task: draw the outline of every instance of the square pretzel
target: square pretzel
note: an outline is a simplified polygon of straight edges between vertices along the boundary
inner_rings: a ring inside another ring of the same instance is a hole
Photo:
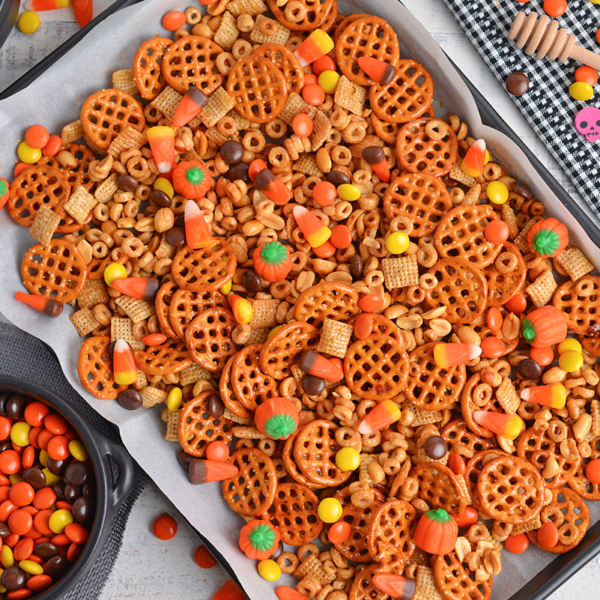
[[[178,428],[179,418],[181,410],[177,410],[173,411],[167,409],[166,421],[167,427],[165,438],[166,441],[171,442],[179,442]]]
[[[77,297],[79,308],[92,308],[99,304],[106,304],[110,301],[110,297],[106,288],[106,286],[103,280],[93,280],[87,279],[83,288],[79,295]]]
[[[325,318],[322,327],[320,334],[320,340],[316,351],[343,359],[345,357],[353,332],[353,326],[343,322]]]
[[[555,258],[556,262],[560,265],[573,281],[576,281],[585,275],[591,272],[595,267],[578,248],[571,247],[567,247],[560,255]]]
[[[49,245],[55,232],[59,225],[62,218],[59,216],[46,206],[42,205],[36,216],[32,225],[29,230],[30,236],[44,246]]]
[[[67,145],[72,143],[82,138],[84,133],[84,131],[80,120],[77,120],[64,126],[61,132],[61,137],[63,145]]]
[[[68,201],[64,205],[64,210],[76,220],[81,226],[85,223],[91,210],[99,203],[98,199],[87,191],[83,186],[78,186],[72,194]]]
[[[417,286],[419,281],[419,276],[417,256],[415,254],[402,257],[392,258],[382,260],[382,269],[387,289],[395,289],[404,287]]]
[[[94,195],[98,202],[104,204],[108,203],[113,197],[115,193],[118,189],[116,182],[117,178],[117,173],[112,173],[109,177],[100,183],[96,188]]]
[[[139,95],[139,91],[135,83],[133,75],[133,70],[129,69],[122,69],[112,73],[112,87],[123,91],[133,96]]]
[[[277,309],[281,301],[276,299],[259,299],[254,301],[253,306],[253,313],[251,321],[249,323],[252,329],[271,328],[277,326],[276,315]]]
[[[75,327],[79,334],[79,335],[83,337],[90,333],[100,325],[93,316],[92,311],[88,308],[84,308],[72,314],[69,318]]]
[[[230,50],[240,34],[239,30],[236,23],[236,19],[227,9],[222,15],[218,28],[213,38],[216,43],[226,50]]]
[[[520,398],[515,389],[510,378],[504,377],[500,385],[496,391],[496,398],[504,410],[508,414],[516,414],[518,408],[520,404]]]
[[[122,295],[115,299],[115,304],[121,308],[134,323],[137,323],[151,316],[155,313],[155,306],[147,301]]]
[[[123,339],[130,345],[133,350],[143,350],[145,346],[143,342],[137,341],[132,331],[133,322],[128,318],[116,317],[112,317],[110,322],[111,330],[111,342],[115,342],[119,339]]]
[[[553,276],[552,271],[548,269],[538,276],[533,283],[526,287],[526,292],[529,296],[536,307],[539,308],[548,304],[551,300],[558,286]]]
[[[159,389],[152,386],[148,386],[141,391],[141,395],[143,400],[142,406],[145,408],[149,408],[161,403],[165,402],[168,394],[164,391]]]

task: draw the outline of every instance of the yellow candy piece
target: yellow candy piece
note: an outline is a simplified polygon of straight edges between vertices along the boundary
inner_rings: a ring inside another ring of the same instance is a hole
[[[577,370],[581,368],[583,364],[583,358],[582,353],[573,350],[569,350],[562,353],[559,358],[559,367],[563,370],[567,372],[572,372]]]
[[[169,392],[166,403],[169,411],[173,412],[177,411],[182,401],[182,391],[179,387],[175,387]]]
[[[171,183],[165,178],[160,177],[155,180],[153,185],[154,189],[161,191],[168,195],[171,199],[174,195],[174,189]]]
[[[26,11],[20,15],[17,22],[17,26],[20,31],[25,34],[31,34],[35,32],[40,27],[41,21],[39,16],[36,12],[32,11]]]
[[[326,523],[335,523],[341,518],[343,510],[340,501],[331,497],[322,500],[319,504],[318,509],[318,515],[321,520]]]
[[[41,159],[42,155],[42,149],[31,148],[24,140],[19,145],[17,149],[17,153],[20,160],[28,164],[33,164],[37,162]]]
[[[267,559],[259,562],[258,567],[258,572],[261,577],[268,581],[277,581],[281,576],[281,569],[275,560]]]
[[[45,487],[51,486],[52,485],[62,480],[60,476],[55,475],[47,468],[42,469],[42,471],[45,475],[46,481]]]
[[[559,355],[565,352],[570,351],[574,351],[582,354],[582,345],[577,339],[573,338],[567,338],[558,345],[558,351]]]
[[[219,289],[224,295],[228,295],[231,292],[232,288],[233,280],[231,279]]]
[[[386,249],[393,254],[402,254],[408,249],[410,242],[409,236],[405,233],[401,232],[392,232],[385,240]]]
[[[585,101],[589,100],[593,97],[594,93],[593,87],[587,83],[583,82],[575,82],[570,86],[569,91],[572,98],[579,101]]]
[[[509,195],[509,191],[506,185],[499,181],[493,181],[488,184],[486,191],[489,199],[492,203],[497,204],[504,204],[508,199]]]
[[[39,460],[43,467],[47,467],[49,456],[47,452],[48,451],[40,450],[39,459]]]
[[[355,471],[360,465],[360,455],[358,451],[350,447],[344,447],[338,451],[335,457],[336,464],[341,471]]]
[[[14,560],[12,549],[5,544],[0,551],[0,562],[5,569],[7,569],[13,566],[15,561]]]
[[[279,331],[283,326],[284,325],[279,325],[270,330],[270,331],[268,334],[267,339],[269,339]]]
[[[77,440],[72,440],[68,447],[71,455],[77,460],[81,462],[88,461],[89,455],[85,446],[81,441]]]
[[[24,447],[29,445],[29,431],[31,430],[31,426],[26,422],[21,421],[14,424],[11,429],[10,434],[11,441],[17,446]]]
[[[340,79],[340,75],[336,71],[328,70],[322,72],[318,77],[318,85],[328,94],[334,94],[336,90],[338,83]]]
[[[350,201],[355,201],[361,198],[361,194],[360,190],[355,186],[351,184],[341,184],[337,189],[338,194],[343,200]]]
[[[9,476],[9,479],[11,483],[11,485],[15,485],[15,484],[20,482],[24,480],[23,479],[22,475],[17,474],[13,474]]]
[[[67,525],[73,523],[73,516],[71,512],[65,509],[59,509],[54,512],[50,517],[48,525],[52,532],[56,534],[62,534]]]
[[[43,566],[31,560],[24,560],[19,562],[19,567],[24,571],[29,574],[33,575],[37,575],[42,574],[44,570]]]
[[[125,278],[127,277],[127,271],[124,265],[122,265],[119,263],[111,263],[105,268],[104,275],[104,279],[107,285],[111,287],[113,282],[118,279]]]

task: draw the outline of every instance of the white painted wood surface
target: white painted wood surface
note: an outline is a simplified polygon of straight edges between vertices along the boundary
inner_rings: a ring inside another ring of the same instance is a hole
[[[154,485],[150,485],[133,508],[124,538],[121,553],[101,595],[101,600],[139,600],[153,598],[176,600],[186,597],[208,600],[228,578],[225,572],[218,566],[208,571],[199,569],[193,561],[193,553],[199,542],[197,536],[181,518],[174,507]],[[405,4],[428,29],[440,45],[493,105],[504,119],[568,192],[574,194],[574,188],[485,65],[441,0],[403,0]],[[41,14],[42,26],[33,36],[27,36],[14,29],[0,53],[0,90],[4,89],[79,29],[70,8]],[[596,597],[599,589],[600,559],[596,558],[552,596],[550,600],[571,600]],[[177,536],[168,542],[159,541],[152,533],[152,521],[164,511],[178,519],[179,529]],[[94,15],[111,4],[111,0],[95,0]]]

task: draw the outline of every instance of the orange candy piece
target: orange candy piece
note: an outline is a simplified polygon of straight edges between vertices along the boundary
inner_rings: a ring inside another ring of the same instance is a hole
[[[326,95],[324,90],[320,86],[316,84],[305,84],[302,90],[302,96],[305,101],[309,104],[315,106],[320,106],[325,100]]]
[[[322,245],[312,249],[315,255],[321,258],[329,258],[335,255],[336,251],[335,247],[329,240]]]
[[[276,593],[279,600],[310,600],[307,596],[290,587],[281,585],[277,588]]]
[[[292,128],[294,132],[298,137],[303,138],[308,138],[312,133],[314,128],[314,124],[311,118],[307,115],[303,113],[298,113],[294,118],[292,122]]]
[[[220,589],[213,597],[212,600],[246,600],[246,596],[239,588],[231,578]]]
[[[194,560],[199,567],[205,569],[209,569],[215,566],[217,563],[216,559],[214,558],[206,546],[202,545],[195,550],[194,555]]]
[[[113,369],[115,382],[119,385],[130,385],[136,382],[138,378],[138,372],[132,350],[129,344],[124,339],[120,339],[115,342],[113,357]]]
[[[574,77],[577,82],[583,82],[588,84],[594,87],[598,82],[598,72],[594,69],[586,65],[582,65],[575,70]]]
[[[486,155],[486,145],[484,139],[479,139],[471,145],[465,156],[461,165],[461,168],[464,173],[472,177],[476,178],[481,176],[483,171]]]
[[[183,27],[186,23],[186,18],[184,12],[173,10],[175,11],[171,11],[164,16],[162,22],[163,27],[169,31],[175,31]]]
[[[189,248],[196,249],[212,246],[216,241],[211,233],[208,225],[205,220],[202,212],[194,200],[188,200],[185,205],[185,224],[186,242]]]
[[[504,342],[495,336],[488,336],[481,341],[481,353],[483,357],[490,358],[497,358],[503,355],[506,349]]]
[[[541,527],[537,530],[537,539],[540,544],[544,547],[549,548],[553,548],[558,544],[559,538],[559,532],[557,526],[553,522],[549,521],[550,522],[543,523]]]
[[[337,545],[342,543],[350,537],[352,529],[349,523],[340,520],[331,526],[328,532],[328,539],[332,544]]]
[[[50,136],[48,141],[42,150],[43,155],[49,157],[55,156],[62,148],[62,138],[56,134]]]
[[[370,313],[362,313],[357,319],[354,324],[354,333],[356,337],[360,340],[364,340],[368,338],[371,334],[373,330],[373,319]]]
[[[525,533],[519,533],[521,534],[513,535],[509,536],[504,542],[506,550],[514,554],[520,554],[526,551],[529,546],[529,539]]]
[[[214,461],[218,461],[225,462],[228,460],[230,452],[228,446],[224,442],[220,441],[213,441],[208,444],[206,448],[205,454],[207,459]]]
[[[500,311],[497,307],[490,307],[486,314],[486,323],[490,329],[494,332],[500,331],[503,321],[502,315]]]
[[[509,226],[505,222],[500,219],[492,219],[486,226],[484,230],[484,235],[487,241],[493,244],[499,245],[503,243],[508,239],[510,232]]]
[[[478,518],[478,511],[472,506],[468,505],[465,510],[460,516],[457,520],[459,527],[464,528],[469,527],[477,522]]]
[[[567,11],[568,5],[566,0],[544,0],[543,8],[547,15],[551,17],[560,17]]]
[[[33,125],[26,130],[25,137],[25,143],[32,148],[39,149],[43,149],[49,141],[50,137],[48,130],[44,126],[40,125]]]
[[[176,520],[169,515],[162,515],[156,519],[153,524],[153,532],[156,537],[164,541],[171,539],[176,535],[178,527]]]
[[[359,299],[358,306],[363,312],[369,313],[373,313],[379,311],[383,307],[384,303],[383,297],[378,294],[368,294]]]
[[[524,312],[527,306],[527,298],[523,293],[519,292],[503,305],[509,311],[518,314]]]
[[[585,473],[587,478],[591,483],[596,484],[600,484],[600,459],[597,458],[590,460],[585,469]]]
[[[332,230],[330,240],[335,248],[340,249],[345,249],[349,247],[352,243],[352,233],[349,227],[342,224],[337,224]]]
[[[547,366],[553,362],[554,358],[554,352],[551,347],[540,347],[542,348],[531,347],[529,351],[530,358],[536,362],[541,366]]]
[[[454,452],[452,452],[449,454],[447,466],[457,475],[463,475],[466,471],[466,466],[464,458],[461,455]]]

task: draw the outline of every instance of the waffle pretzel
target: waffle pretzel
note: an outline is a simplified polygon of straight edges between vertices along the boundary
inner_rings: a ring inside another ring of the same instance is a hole
[[[240,115],[253,123],[263,124],[273,120],[283,111],[287,97],[288,91],[286,81],[283,74],[273,62],[263,56],[253,54],[237,61],[229,72],[226,86],[227,92],[234,102],[235,108]]]
[[[236,416],[242,419],[251,419],[253,416],[252,412],[246,409],[237,398],[233,390],[231,379],[232,367],[235,356],[230,357],[225,365],[219,381],[219,389],[221,397],[226,407]]]
[[[293,454],[294,446],[299,430],[296,430],[293,434],[288,437],[283,446],[282,455],[283,464],[290,479],[312,490],[324,489],[327,485],[316,484],[303,475],[295,461]]]
[[[458,558],[455,551],[442,555],[436,555],[433,568],[435,581],[436,586],[443,596],[445,600],[463,600],[468,597],[471,600],[489,600],[491,596],[493,587],[493,578],[491,575],[486,581],[479,581],[475,579],[475,574],[470,568],[465,566]]]
[[[212,246],[193,250],[185,246],[178,251],[173,260],[171,267],[171,272],[174,280],[180,288],[191,291],[206,292],[212,292],[217,290],[227,283],[233,276],[237,262],[235,252],[228,243],[220,241]]]
[[[598,322],[598,316],[600,309],[600,276],[586,275],[576,282],[568,281],[562,284],[556,291],[553,298],[553,305],[562,312],[571,331],[578,334],[585,334],[589,327]]]
[[[445,319],[454,324],[469,324],[483,313],[486,307],[487,291],[487,283],[480,270],[475,266],[462,259],[446,258],[438,261],[428,272],[436,277],[438,284],[425,292],[425,303],[432,308],[439,306],[446,306]]]
[[[459,418],[452,421],[443,428],[441,435],[448,443],[451,447],[451,451],[456,452],[466,457],[471,458],[475,453],[490,449],[497,447],[497,443],[495,438],[488,439],[482,438],[471,431],[463,419]]]
[[[149,375],[165,375],[177,373],[191,366],[193,361],[189,353],[183,344],[174,340],[169,340],[160,346],[149,346],[142,350],[135,350],[134,353],[135,362],[139,370]]]
[[[497,218],[494,209],[489,205],[462,205],[453,208],[442,217],[434,235],[434,243],[440,257],[457,258],[465,260],[475,267],[482,268],[487,266],[494,262],[502,249],[502,245],[494,245],[487,241],[484,234],[484,229],[491,220]]]
[[[335,432],[338,428],[333,422],[322,419],[316,419],[304,426],[299,432],[295,439],[293,451],[293,456],[301,473],[311,481],[319,485],[338,486],[346,482],[352,473],[351,471],[341,471],[336,464],[335,455],[340,448],[335,439]]]
[[[371,518],[367,536],[369,551],[374,560],[385,565],[392,563],[398,564],[407,562],[414,552],[416,547],[412,539],[418,521],[416,509],[409,503],[404,500],[391,499],[377,509]]]
[[[283,543],[293,546],[300,546],[311,542],[320,535],[323,528],[323,523],[317,513],[319,498],[308,488],[298,483],[279,483],[273,504],[263,516],[264,519],[270,521],[279,532]]]
[[[279,380],[292,374],[290,368],[293,363],[298,361],[301,354],[307,350],[314,350],[318,343],[318,330],[312,325],[302,322],[294,321],[285,325],[267,340],[264,344],[259,357],[260,368],[264,374]]]
[[[456,135],[452,129],[448,126],[446,136],[440,140],[434,140],[426,133],[426,126],[433,118],[420,117],[403,125],[396,138],[396,152],[400,167],[413,173],[422,172],[438,177],[447,174],[456,162],[458,155],[458,141]]]
[[[489,264],[483,271],[483,273],[488,285],[488,306],[502,306],[518,293],[525,283],[527,273],[527,269],[521,253],[517,246],[509,242],[504,242],[500,253],[509,252],[513,254],[517,257],[517,268],[507,273],[500,273],[496,268],[494,263]]]
[[[169,322],[173,331],[178,338],[185,339],[185,331],[190,322],[199,314],[205,310],[217,306],[228,307],[225,296],[218,290],[210,292],[198,292],[181,289],[176,289],[174,293],[169,308],[168,315]]]
[[[259,361],[262,344],[252,344],[239,351],[233,358],[231,378],[233,391],[242,405],[250,411],[255,411],[258,406],[270,398],[279,396],[277,380],[261,372]]]
[[[44,247],[40,244],[33,245],[24,255],[21,266],[21,275],[23,283],[30,293],[66,303],[74,300],[84,287],[87,273],[87,268],[84,258],[73,243],[62,239],[53,239],[49,245]]]
[[[455,517],[462,515],[467,505],[467,500],[457,479],[455,474],[447,467],[439,463],[427,462],[429,463],[419,463],[411,470],[410,475],[419,481],[419,488],[418,497],[424,500],[433,508],[442,508]]]
[[[348,523],[351,527],[351,533],[349,538],[343,542],[334,545],[344,557],[358,563],[368,563],[374,560],[369,549],[369,537],[370,525],[374,515],[383,504],[385,498],[381,491],[376,488],[371,487],[370,490],[374,496],[374,500],[369,506],[362,508],[355,506],[351,500],[352,495],[348,486],[337,491],[334,497],[341,502],[343,510],[340,520]]]
[[[396,396],[402,392],[408,377],[409,367],[408,356],[404,349],[391,337],[380,335],[373,335],[365,340],[358,340],[349,347],[344,360],[344,370],[346,377],[346,384],[350,390],[362,398],[374,400],[384,400]]]
[[[413,223],[413,230],[408,234],[412,237],[420,237],[432,235],[435,231],[441,219],[452,207],[452,200],[442,180],[425,173],[412,173],[406,172],[393,179],[384,194],[383,207],[386,216],[390,221],[397,217],[406,217]]]
[[[105,89],[92,94],[83,103],[80,116],[80,120],[87,139],[103,151],[107,151],[111,143],[125,127],[130,126],[139,131],[143,131],[146,123],[143,108],[130,94],[118,89]]]
[[[269,8],[279,23],[290,30],[301,32],[311,31],[322,26],[332,10],[333,6],[336,2],[335,0],[299,0],[301,5],[306,9],[306,13],[303,19],[297,22],[288,20],[285,15],[285,5],[281,6],[274,0],[268,0]]]
[[[166,48],[173,43],[173,40],[162,37],[154,37],[142,43],[139,47],[134,56],[133,63],[133,74],[134,80],[142,98],[150,101],[155,99],[161,91],[165,88],[166,84],[161,71],[161,62]]]
[[[400,347],[404,348],[404,336],[397,325],[385,316],[379,313],[371,313],[373,325],[371,336],[376,336],[381,335],[390,337],[400,345]],[[348,321],[348,325],[354,325],[359,316],[358,314]]]
[[[192,84],[208,96],[224,83],[225,77],[221,74],[216,65],[216,57],[224,51],[220,46],[208,38],[197,35],[188,35],[171,44],[165,49],[161,62],[161,68],[162,74],[167,84],[181,94],[185,94]]]
[[[590,337],[585,336],[580,334],[578,338],[583,348],[595,357],[600,358],[600,338]]]
[[[417,347],[409,355],[409,369],[408,376],[404,390],[404,394],[409,401],[422,410],[435,411],[443,410],[453,403],[457,401],[465,384],[466,378],[466,369],[464,365],[460,365],[446,369],[442,369],[436,365],[433,355],[433,350],[436,343],[432,342]]]
[[[77,371],[81,383],[88,392],[100,400],[108,400],[115,399],[121,391],[125,390],[128,386],[120,386],[115,383],[112,368],[112,358],[109,352],[111,341],[110,336],[94,336],[85,340],[80,347],[77,363]]]
[[[568,482],[577,473],[582,461],[581,455],[579,453],[576,459],[568,459],[563,456],[560,449],[560,443],[552,440],[549,436],[547,431],[537,431],[532,427],[524,432],[519,439],[517,447],[517,455],[522,459],[527,460],[536,467],[541,474],[549,458],[552,457],[557,461],[559,468],[558,474],[551,478],[544,481],[547,488],[553,488],[562,486]],[[565,424],[568,434],[566,439],[574,439],[572,430],[570,426]]]
[[[335,47],[336,63],[343,74],[351,81],[359,85],[366,86],[374,83],[364,72],[358,64],[358,58],[365,56],[375,58],[396,66],[400,58],[398,39],[392,27],[384,20],[376,16],[368,15],[350,22],[338,37]]]
[[[15,178],[10,187],[10,195],[7,207],[11,217],[15,222],[23,227],[31,227],[41,207],[45,206],[60,215],[66,215],[62,208],[70,196],[71,187],[63,173],[53,167],[42,165],[29,167],[23,171]]]
[[[160,287],[155,299],[155,304],[156,312],[162,332],[171,338],[176,339],[180,339],[171,326],[169,316],[170,306],[173,300],[173,296],[179,288],[175,282],[172,280],[166,282]]]
[[[261,45],[253,54],[270,60],[283,74],[289,94],[293,92],[300,94],[304,83],[304,72],[296,56],[287,48],[281,44],[271,43],[267,43]]]
[[[215,392],[207,391],[200,394],[186,403],[180,412],[178,424],[178,436],[181,447],[188,454],[200,458],[205,457],[206,446],[213,441],[221,441],[227,444],[233,439],[232,429],[232,422],[222,416],[217,418],[212,417],[208,410],[208,399]]]
[[[89,192],[95,187],[96,183],[92,181],[88,171],[89,165],[95,158],[94,153],[84,145],[73,142],[62,147],[62,149],[70,152],[73,156],[77,164],[73,167],[65,167],[61,165],[55,156],[51,157],[43,157],[39,164],[44,164],[62,172],[70,185],[72,190],[74,190],[81,185]]]
[[[582,460],[582,463],[578,471],[573,477],[569,479],[568,484],[578,495],[587,500],[594,501],[600,501],[600,484],[596,484],[589,481],[585,474],[585,470],[587,463],[591,460],[600,458],[600,437],[595,437],[590,443],[592,452],[590,457]]]
[[[259,449],[253,448],[241,448],[232,455],[228,462],[237,466],[239,471],[235,477],[222,482],[222,488],[224,499],[235,513],[248,517],[254,517],[264,514],[270,507],[274,501],[277,488],[277,478],[275,465],[272,459]]]
[[[362,569],[355,577],[350,588],[349,600],[389,600],[390,596],[384,593],[376,587],[372,580],[373,575],[378,571],[379,567],[375,564]],[[424,596],[421,599],[426,600]]]
[[[565,487],[559,487],[552,490],[552,500],[549,505],[543,508],[541,512],[541,523],[552,522],[557,526],[559,533],[559,541],[555,547],[547,548],[540,544],[537,538],[537,531],[526,532],[528,537],[539,549],[555,554],[562,554],[571,550],[581,543],[590,525],[590,512],[588,507],[581,497],[573,490]]]
[[[372,16],[366,13],[355,13],[346,17],[340,22],[338,24],[332,37],[333,41],[336,43],[342,33],[346,28],[349,24],[361,18]]]
[[[346,321],[358,313],[358,292],[350,286],[339,283],[323,281],[309,288],[300,294],[296,301],[294,316],[297,321],[305,321],[316,326],[320,325],[325,318],[340,321]]]
[[[385,86],[377,84],[371,86],[369,90],[369,99],[371,108],[378,118],[393,123],[405,123],[420,116],[428,110],[433,98],[434,84],[429,72],[419,63],[410,59],[402,59],[397,62],[397,72],[392,82]]]
[[[482,517],[486,514],[481,505],[477,491],[477,485],[481,470],[486,463],[502,455],[501,451],[493,449],[487,449],[474,454],[467,463],[464,476],[467,489],[471,498],[471,505],[476,508]]]
[[[196,316],[186,329],[185,339],[191,358],[198,364],[210,371],[218,373],[223,370],[228,359],[236,353],[237,347],[231,338],[232,331],[238,325],[232,313],[219,306],[208,309]]]
[[[495,412],[503,412],[503,408],[498,402],[495,397],[495,393],[493,393],[488,401],[484,404],[477,404],[474,400],[474,394],[478,394],[479,390],[476,392],[477,387],[482,383],[480,373],[475,373],[469,379],[463,389],[460,401],[462,414],[466,424],[469,429],[478,436],[482,438],[492,438],[495,434],[489,430],[479,425],[473,417],[473,412],[481,410]]]

